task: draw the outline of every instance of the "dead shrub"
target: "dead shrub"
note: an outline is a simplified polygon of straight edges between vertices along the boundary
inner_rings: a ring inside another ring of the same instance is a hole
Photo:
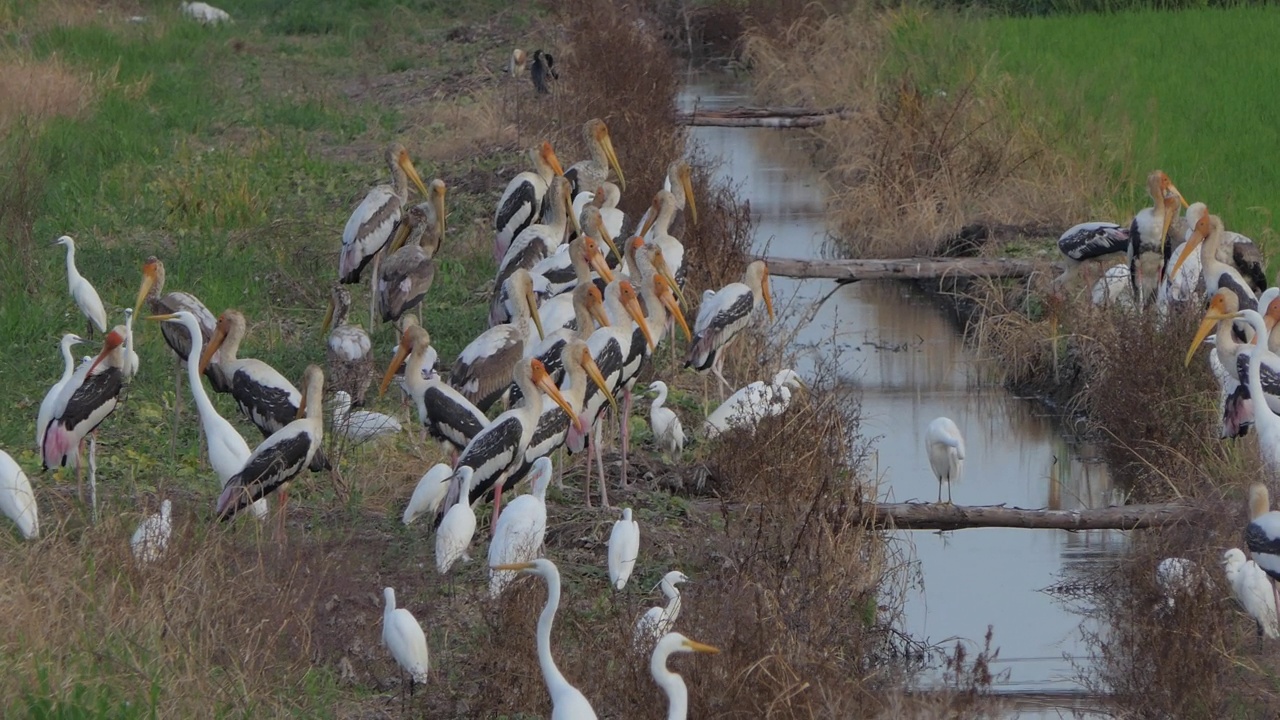
[[[91,85],[80,75],[73,72],[57,59],[38,61],[34,59],[0,59],[0,133],[7,133],[16,123],[24,122],[32,126],[38,126],[55,117],[75,116],[84,110],[92,100]]]

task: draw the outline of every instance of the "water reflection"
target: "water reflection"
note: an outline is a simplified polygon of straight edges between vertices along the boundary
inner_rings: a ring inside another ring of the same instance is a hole
[[[842,379],[862,389],[863,433],[878,438],[874,460],[881,480],[880,495],[886,501],[934,501],[939,490],[923,452],[923,430],[933,418],[943,414],[954,419],[966,437],[967,451],[963,480],[952,491],[957,503],[1069,509],[1105,506],[1117,502],[1106,471],[1091,447],[1070,443],[1034,403],[1019,400],[985,379],[986,373],[935,303],[907,285],[893,282],[862,282],[840,288],[796,339],[804,349],[795,365],[805,375],[821,357],[836,357]],[[980,643],[989,625],[994,626],[994,644],[1000,648],[999,671],[1007,671],[1001,691],[1072,694],[1080,689],[1076,679],[1086,651],[1081,640],[1082,619],[1043,592],[1077,569],[1123,549],[1124,534],[1116,531],[1065,532],[983,528],[950,533],[902,532],[894,540],[917,560],[924,586],[910,590],[905,611],[906,631],[934,641],[958,638]],[[691,139],[723,163],[721,170],[750,202],[757,224],[756,250],[791,257],[820,257],[838,252],[828,245],[823,211],[826,191],[790,135],[769,130],[696,128]],[[744,86],[720,75],[695,75],[689,81],[681,109],[751,104]],[[777,300],[803,306],[830,290],[829,281],[771,280]],[[1020,707],[1019,717],[1058,717],[1065,704],[1056,702],[1056,708]]]

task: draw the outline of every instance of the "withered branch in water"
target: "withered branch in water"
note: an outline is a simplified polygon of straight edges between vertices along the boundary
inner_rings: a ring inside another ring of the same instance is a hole
[[[1154,528],[1176,523],[1196,521],[1203,512],[1189,503],[1140,504],[1094,509],[1070,510],[1026,509],[1002,506],[967,506],[921,503],[867,504],[861,506],[862,517],[871,521],[874,525],[886,528],[916,530],[949,530],[990,527],[1079,530],[1108,529],[1124,530]]]
[[[1049,263],[1020,259],[990,258],[958,258],[946,259],[924,258],[889,259],[849,259],[813,260],[760,256],[767,262],[770,275],[782,277],[833,279],[846,282],[877,279],[921,280],[951,277],[1019,278],[1028,276],[1035,272],[1058,273],[1061,269]]]

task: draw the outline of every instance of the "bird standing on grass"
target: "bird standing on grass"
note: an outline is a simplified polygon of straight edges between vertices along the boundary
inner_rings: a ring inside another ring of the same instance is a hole
[[[622,517],[613,526],[608,544],[608,572],[611,585],[618,590],[623,590],[634,568],[638,555],[640,539],[638,522],[632,519],[632,509],[628,507],[622,509]]]
[[[425,635],[420,624],[408,610],[396,607],[396,598],[394,589],[387,586],[384,590],[384,611],[382,640],[402,671],[406,672],[410,675],[409,696],[413,695],[415,684],[426,684],[429,667],[429,655]]]
[[[531,562],[497,565],[493,569],[503,571],[513,571],[540,576],[547,583],[548,599],[539,617],[536,634],[537,648],[541,670],[550,695],[553,707],[551,720],[595,720],[597,716],[585,696],[570,684],[555,664],[551,653],[550,636],[556,613],[560,604],[561,581],[558,569],[552,561],[541,558]]]
[[[549,457],[541,457],[535,462],[531,471],[531,492],[513,500],[499,518],[488,550],[489,574],[489,597],[496,598],[517,576],[517,572],[506,570],[495,570],[496,566],[532,561],[540,555],[545,537],[547,518],[545,495],[552,476],[552,464]]]
[[[678,416],[670,409],[664,406],[669,390],[663,381],[654,381],[649,386],[649,391],[657,393],[657,397],[652,401],[650,408],[650,417],[651,427],[656,444],[663,453],[673,459],[678,460],[682,454],[685,438],[682,425]]]
[[[361,410],[352,410],[352,398],[345,390],[338,390],[333,397],[333,431],[339,438],[353,444],[360,444],[371,441],[380,437],[398,434],[403,428],[397,419],[386,414]]]
[[[951,484],[960,479],[965,453],[964,439],[955,423],[950,418],[940,417],[932,421],[928,427],[925,438],[927,455],[932,469],[939,482],[938,504],[942,502],[942,487],[945,482],[947,486],[947,504],[951,504]]]
[[[71,347],[84,341],[77,335],[69,333],[63,336],[60,342],[60,350],[64,363],[64,368],[61,377],[50,389],[42,401],[38,412],[36,432],[36,448],[41,449],[45,432],[51,420],[54,407],[60,397],[62,390],[70,381],[76,366]]]
[[[0,449],[0,512],[12,520],[26,539],[35,539],[39,536],[38,513],[37,506],[29,480],[21,468],[8,453]]]
[[[166,549],[172,531],[171,518],[172,501],[166,498],[162,503],[159,513],[146,517],[138,526],[130,541],[131,549],[136,560],[141,564],[148,564],[161,558]]]
[[[495,241],[494,252],[494,261],[500,263],[515,238],[530,225],[540,222],[544,215],[549,211],[547,193],[553,178],[564,174],[562,167],[550,143],[545,141],[528,151],[534,170],[518,173],[507,185],[497,205],[494,218]]]
[[[1277,605],[1272,585],[1267,576],[1254,561],[1245,559],[1243,552],[1236,548],[1231,548],[1224,553],[1222,562],[1226,577],[1236,599],[1257,624],[1258,637],[1272,639],[1280,637],[1280,623],[1277,619]]]
[[[755,381],[738,390],[707,416],[702,429],[706,438],[711,439],[732,428],[748,428],[753,430],[764,418],[780,415],[788,408],[793,393],[805,387],[796,372],[790,369],[782,369],[771,382]]]
[[[532,64],[530,70],[531,79],[537,93],[542,94],[550,94],[549,80],[560,78],[554,67],[554,57],[540,49],[534,51]]]
[[[328,332],[326,360],[329,383],[334,390],[346,392],[351,402],[358,406],[364,406],[366,392],[372,379],[373,364],[371,339],[363,328],[348,323],[348,317],[352,301],[350,292],[339,284],[332,288],[330,301],[321,328],[321,336]]]
[[[668,697],[668,707],[667,720],[686,720],[688,707],[688,689],[681,676],[666,667],[667,659],[674,653],[683,653],[688,652],[714,654],[721,652],[717,648],[694,641],[679,633],[668,633],[658,642],[651,657],[650,668],[654,680]]]
[[[376,281],[378,305],[383,322],[398,321],[405,312],[417,306],[420,321],[423,300],[433,284],[436,267],[435,257],[442,243],[446,225],[445,197],[446,187],[442,180],[433,179],[429,185],[432,196],[429,202],[423,202],[408,209],[396,229],[388,251],[389,256],[382,266]]]
[[[394,357],[387,369],[379,388],[380,395],[385,393],[401,364],[405,365],[404,386],[409,396],[415,401],[419,421],[433,439],[437,440],[455,462],[459,454],[489,423],[487,416],[459,391],[443,381],[435,368],[437,356],[428,333],[409,316]]]
[[[448,491],[449,482],[454,472],[450,465],[443,463],[437,463],[424,474],[420,479],[403,514],[403,524],[408,525],[424,514],[436,514],[440,505],[444,500]]]
[[[100,333],[106,333],[107,316],[104,306],[96,290],[91,283],[80,274],[75,263],[75,243],[69,235],[63,235],[53,244],[65,246],[66,250],[66,267],[70,294],[78,307],[88,320],[87,337],[92,338],[94,328]]]
[[[473,475],[472,468],[464,466],[458,468],[451,481],[457,485],[456,492],[449,493],[459,499],[447,510],[436,532],[435,541],[435,552],[437,569],[440,574],[446,574],[458,559],[469,560],[468,549],[476,528],[476,516],[468,498]]]
[[[658,640],[671,630],[681,611],[681,593],[677,585],[689,581],[688,577],[680,571],[673,570],[665,574],[658,585],[668,602],[665,607],[657,606],[649,608],[637,622],[634,638],[637,645]]]

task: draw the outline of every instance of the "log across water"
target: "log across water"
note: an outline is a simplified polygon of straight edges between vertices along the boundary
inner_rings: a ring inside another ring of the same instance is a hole
[[[998,258],[936,258],[811,260],[768,256],[759,257],[767,263],[770,274],[781,277],[834,279],[848,282],[877,279],[921,280],[951,277],[978,278],[1024,278],[1036,272],[1057,274],[1062,270],[1052,263],[1022,259]]]
[[[963,506],[932,503],[906,503],[878,504],[868,503],[861,506],[862,517],[878,527],[911,530],[948,530],[989,527],[1078,530],[1113,529],[1126,530],[1154,528],[1176,523],[1193,521],[1200,517],[1201,509],[1186,503],[1141,504],[1077,510],[1026,509],[1003,506]]]
[[[784,128],[802,128],[813,127],[824,124],[830,118],[848,118],[849,112],[846,108],[815,109],[791,107],[738,107],[725,110],[696,110],[686,113],[678,113],[675,119],[676,125],[693,126]]]

